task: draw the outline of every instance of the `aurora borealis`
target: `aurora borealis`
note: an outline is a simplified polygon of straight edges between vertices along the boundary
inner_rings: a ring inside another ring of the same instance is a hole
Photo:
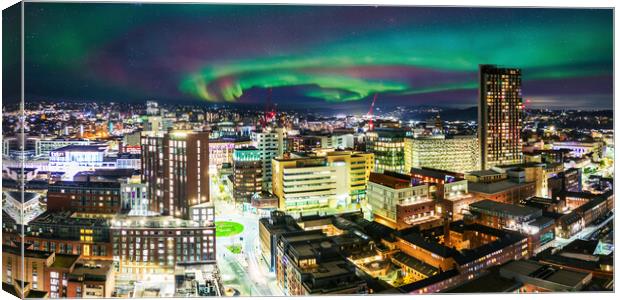
[[[383,104],[475,105],[477,92],[477,66],[483,63],[523,68],[523,94],[533,105],[542,107],[611,108],[613,95],[613,10],[481,8],[271,6],[184,4],[117,4],[27,3],[25,10],[26,99],[47,99],[51,98],[127,101],[155,99],[162,101],[192,101],[261,103],[270,87],[275,102],[305,105],[332,105],[344,102],[367,101],[377,92]]]

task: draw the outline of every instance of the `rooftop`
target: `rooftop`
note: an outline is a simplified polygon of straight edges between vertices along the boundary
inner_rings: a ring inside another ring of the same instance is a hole
[[[435,178],[441,180],[446,180],[446,177],[449,176],[457,178],[462,178],[462,174],[457,173],[445,170],[434,169],[432,168],[422,167],[424,168],[411,168],[410,172],[412,175],[416,174],[427,177]]]
[[[53,212],[47,211],[40,215],[36,218],[30,222],[30,225],[35,225],[44,226],[53,224],[62,226],[67,225],[79,226],[92,227],[101,227],[108,226],[107,220],[98,218],[84,218],[72,217],[73,212],[67,211]]]
[[[407,266],[428,277],[436,275],[439,271],[438,269],[422,261],[410,256],[403,252],[396,252],[391,258]]]
[[[537,208],[534,208],[526,206],[509,204],[494,201],[490,200],[482,200],[469,205],[470,210],[480,210],[487,211],[498,214],[514,216],[515,217],[523,217],[541,214],[541,210]]]
[[[517,183],[506,179],[499,181],[490,183],[472,182],[468,182],[468,190],[471,192],[476,192],[488,194],[494,194],[518,187],[525,186],[529,184],[535,184],[533,183]]]
[[[455,288],[445,291],[448,293],[502,293],[513,292],[522,286],[522,284],[512,279],[507,279],[500,276],[498,268],[494,268],[490,272],[475,279],[467,282]]]
[[[72,267],[77,261],[79,259],[80,255],[58,254],[56,254],[55,257],[54,261],[50,267],[53,268],[64,269],[68,269]]]
[[[513,276],[516,275],[524,276],[535,279],[538,281],[545,281],[563,286],[569,289],[572,288],[579,287],[583,281],[587,279],[590,275],[589,273],[556,268],[530,260],[521,260],[517,261],[512,261],[501,267],[500,272],[503,277],[514,278]]]
[[[106,150],[106,146],[104,145],[69,145],[54,150],[51,152],[105,152]]]
[[[376,173],[372,172],[374,173],[370,173],[370,177],[369,181],[375,183],[395,189],[401,189],[411,187],[411,183],[410,179],[404,179],[410,177],[406,175],[399,176],[395,174],[387,173]]]
[[[22,192],[16,191],[8,191],[10,192],[5,192],[10,198],[14,199],[23,203],[26,203],[39,197],[39,193],[27,192],[23,192],[23,202],[22,199]]]

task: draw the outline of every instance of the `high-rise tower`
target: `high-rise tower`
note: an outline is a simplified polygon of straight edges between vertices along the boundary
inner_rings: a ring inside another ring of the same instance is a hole
[[[494,65],[480,65],[479,74],[478,131],[481,150],[481,169],[488,169],[498,165],[522,163],[522,142],[521,138],[522,122],[522,108],[521,75],[520,69],[508,68],[499,68]]]
[[[142,179],[148,183],[151,210],[158,212],[164,215],[170,215],[186,219],[190,218],[189,207],[210,201],[209,190],[209,153],[208,149],[209,133],[184,130],[172,130],[160,136],[146,136],[142,138],[142,164],[143,172]]]

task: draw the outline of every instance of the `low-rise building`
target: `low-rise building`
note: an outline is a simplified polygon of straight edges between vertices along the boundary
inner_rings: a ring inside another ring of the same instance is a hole
[[[208,263],[214,261],[216,256],[215,245],[215,224],[180,219],[169,216],[139,217],[121,216],[112,220],[111,232],[113,248],[113,259],[118,265],[118,272],[138,278],[142,278],[148,274],[159,273],[173,273],[175,266],[179,263]]]
[[[306,231],[280,236],[278,243],[276,263],[276,280],[286,296],[293,296],[327,294],[368,294],[368,285],[363,279],[356,275],[355,266],[341,255],[338,247],[331,238],[324,235],[318,230]]]
[[[466,224],[460,220],[452,223],[422,231],[411,229],[401,231],[396,234],[396,248],[406,254],[439,270],[437,274],[397,288],[404,293],[430,293],[439,292],[456,287],[481,275],[483,271],[491,267],[503,264],[511,260],[516,260],[529,257],[527,237],[517,232],[492,228],[478,224]]]
[[[437,221],[441,218],[436,214],[436,209],[434,201],[429,195],[429,189],[427,184],[413,185],[409,176],[393,172],[386,172],[382,174],[378,173],[371,173],[368,190],[368,202],[371,207],[374,218],[377,222],[398,230],[429,222]]]
[[[536,253],[538,248],[554,240],[555,238],[555,220],[544,216],[541,209],[525,206],[497,202],[489,200],[483,200],[470,205],[469,212],[473,221],[483,225],[499,229],[514,230],[528,236],[529,253]]]
[[[592,273],[561,269],[542,264],[531,260],[520,260],[510,262],[500,268],[500,275],[505,278],[513,279],[521,283],[522,287],[518,291],[527,293],[542,292],[572,292],[579,291],[592,280]]]
[[[121,212],[122,208],[121,203],[121,184],[118,182],[102,182],[89,180],[84,182],[74,181],[59,181],[49,186],[49,190],[47,196],[47,210],[56,212],[59,211],[73,211],[82,213],[101,214],[113,214]]]

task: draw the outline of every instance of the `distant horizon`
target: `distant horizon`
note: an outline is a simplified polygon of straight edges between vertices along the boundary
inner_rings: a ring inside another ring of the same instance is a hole
[[[108,103],[128,105],[146,105],[147,100],[157,102],[159,106],[182,107],[194,107],[209,108],[226,107],[237,108],[254,107],[264,109],[264,103],[229,103],[225,102],[221,103],[206,102],[200,101],[184,101],[173,103],[151,99],[126,101],[112,100],[64,100],[36,99],[38,100],[26,101],[26,106],[34,104],[47,103],[82,104],[103,104]],[[405,107],[411,109],[431,109],[454,110],[464,110],[477,109],[477,104],[465,105],[453,105],[445,104],[441,105],[425,104],[416,105],[396,104],[379,104],[374,107],[394,109],[398,107]],[[536,111],[594,111],[613,111],[614,107],[608,108],[579,108],[533,107],[529,106],[525,109]],[[280,103],[273,101],[276,106],[282,108],[289,110],[299,110],[308,109],[308,107],[300,106],[296,106],[290,103]],[[357,106],[368,109],[369,101],[362,101],[353,103]],[[348,109],[347,107],[322,107],[325,110],[331,110]],[[7,107],[4,102],[2,107]],[[17,105],[17,103],[9,103],[13,105]],[[340,104],[340,106],[344,106],[347,104]]]
[[[367,106],[374,95],[379,95],[378,105],[444,105],[450,107],[475,106],[477,97],[477,69],[479,64],[491,64],[522,69],[523,95],[530,107],[583,109],[613,108],[613,10],[601,9],[445,7],[256,5],[101,3],[36,3],[25,3],[25,98],[29,101],[49,99],[155,99],[159,101],[260,104],[270,97],[276,103],[307,108],[344,109]],[[14,75],[19,73],[19,36],[5,35],[4,102],[19,101],[19,81]],[[7,28],[18,29],[18,16],[7,14],[3,18]]]

